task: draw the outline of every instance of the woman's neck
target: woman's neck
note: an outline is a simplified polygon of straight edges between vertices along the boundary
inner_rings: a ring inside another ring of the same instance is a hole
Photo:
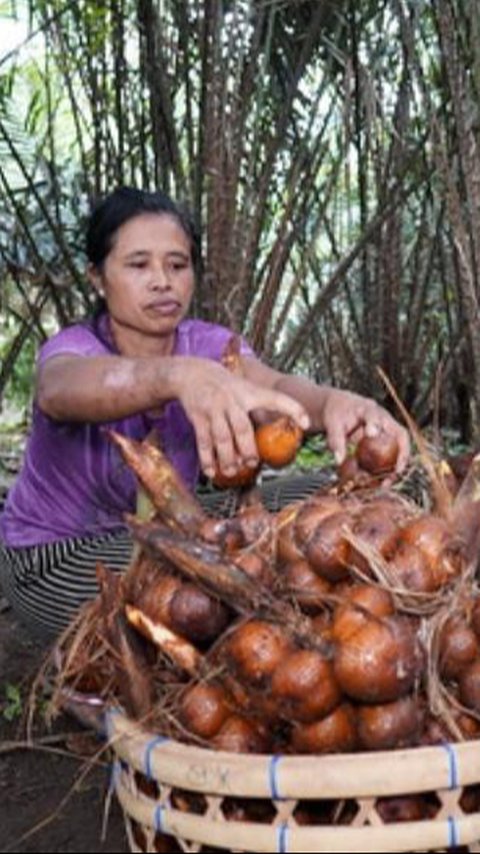
[[[176,329],[166,335],[147,335],[135,329],[118,324],[108,315],[108,324],[110,333],[115,349],[122,355],[129,357],[145,358],[163,356],[169,356],[174,352],[176,339]]]

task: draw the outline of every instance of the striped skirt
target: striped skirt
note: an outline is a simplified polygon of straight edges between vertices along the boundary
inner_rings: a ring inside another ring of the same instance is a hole
[[[96,566],[99,561],[114,571],[123,572],[128,565],[132,556],[133,542],[130,534],[126,531],[108,534],[94,538],[74,538],[27,548],[13,549],[0,544],[0,588],[23,623],[37,635],[48,637],[55,636],[67,626],[80,606],[97,595]],[[266,507],[273,512],[293,501],[307,497],[328,484],[331,478],[330,473],[323,471],[286,478],[279,477],[265,482],[261,488],[262,498]],[[197,496],[208,513],[227,516],[234,512],[236,497],[234,493],[220,492]]]

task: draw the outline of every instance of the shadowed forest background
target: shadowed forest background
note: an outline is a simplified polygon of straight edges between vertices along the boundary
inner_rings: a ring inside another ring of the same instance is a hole
[[[17,17],[27,25],[23,42],[4,46],[0,58],[0,393],[4,425],[27,416],[36,347],[52,332],[89,311],[95,301],[85,279],[84,224],[90,201],[121,183],[165,190],[190,207],[202,235],[204,263],[195,298],[194,313],[244,332],[259,354],[276,366],[370,395],[392,407],[375,369],[381,366],[420,425],[439,427],[459,444],[478,443],[480,428],[480,334],[478,304],[480,265],[480,18],[475,0],[72,0],[2,0],[0,22]]]

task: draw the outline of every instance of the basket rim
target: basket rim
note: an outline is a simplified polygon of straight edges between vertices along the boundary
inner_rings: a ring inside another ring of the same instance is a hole
[[[333,798],[380,797],[437,790],[451,790],[480,782],[480,740],[396,750],[345,754],[305,755],[237,754],[184,744],[145,729],[136,721],[129,719],[119,708],[110,708],[106,714],[106,729],[112,749],[118,758],[146,776],[162,784],[213,795],[264,798],[277,800]]]

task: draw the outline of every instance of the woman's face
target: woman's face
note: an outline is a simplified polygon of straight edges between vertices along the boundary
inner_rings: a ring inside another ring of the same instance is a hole
[[[194,287],[194,276],[190,239],[175,218],[168,214],[145,213],[133,218],[119,228],[111,250],[104,263],[101,271],[91,270],[91,276],[94,286],[105,296],[117,346],[128,342],[134,345],[139,339],[160,338],[172,345],[176,328],[188,311]]]

